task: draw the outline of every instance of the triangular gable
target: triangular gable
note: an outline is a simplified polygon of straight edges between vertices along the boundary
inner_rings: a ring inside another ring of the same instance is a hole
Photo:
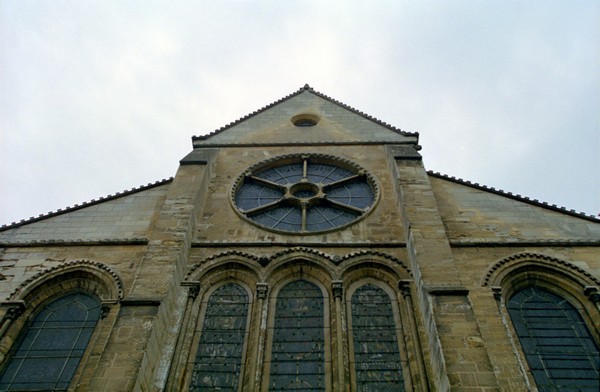
[[[491,242],[529,242],[533,243],[543,241],[553,242],[557,241],[595,243],[600,242],[600,219],[580,213],[477,184],[432,172],[428,172],[433,190],[449,237],[466,243]]]
[[[418,134],[402,131],[373,117],[359,111],[314,90],[306,84],[303,88],[208,135],[192,137],[194,146],[260,145],[327,144],[331,143],[342,144],[395,143],[400,144],[418,144]],[[295,126],[293,121],[304,116],[316,119],[317,125],[310,127]]]

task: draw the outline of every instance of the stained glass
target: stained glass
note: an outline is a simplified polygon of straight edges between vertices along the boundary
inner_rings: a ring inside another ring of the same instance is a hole
[[[586,324],[575,307],[563,298],[537,287],[530,287],[515,294],[508,302],[507,308],[537,386],[540,391],[600,391],[600,355],[598,346],[590,334]]]
[[[248,296],[245,290],[237,284],[229,283],[218,288],[209,298],[200,340],[193,370],[190,391],[204,391],[208,390],[231,391],[237,391],[242,364],[243,348],[245,338],[248,309]]]
[[[324,311],[323,296],[320,289],[315,285],[302,279],[288,284],[279,292],[276,305],[270,373],[270,390],[320,391],[325,389],[324,372]]]
[[[82,293],[75,293],[55,300],[44,307],[27,327],[21,337],[16,350],[0,379],[0,390],[39,391],[66,391],[88,344],[93,331],[100,317],[100,303],[98,299]]]
[[[236,205],[247,218],[264,227],[282,232],[307,233],[329,230],[350,224],[365,214],[375,201],[375,193],[365,174],[331,164],[313,161],[308,157],[298,157],[299,163],[284,163],[279,166],[256,170],[245,178],[236,191],[234,199]]]
[[[356,383],[357,391],[370,392],[405,391],[395,324],[390,297],[383,289],[371,284],[366,284],[355,291],[352,297],[352,321]]]

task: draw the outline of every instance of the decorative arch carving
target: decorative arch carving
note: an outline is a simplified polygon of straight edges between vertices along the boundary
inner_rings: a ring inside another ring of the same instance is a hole
[[[43,286],[70,279],[81,281],[95,282],[98,285],[94,293],[98,295],[103,302],[117,302],[123,298],[123,284],[119,275],[111,268],[102,263],[90,260],[78,260],[69,262],[47,269],[41,271],[27,279],[22,283],[10,294],[9,299],[11,301],[21,300],[26,301],[42,289]]]
[[[498,261],[491,266],[486,273],[482,282],[482,286],[501,286],[503,281],[509,276],[513,276],[528,269],[539,270],[543,270],[560,276],[564,276],[584,287],[589,285],[596,286],[600,285],[600,281],[592,275],[583,269],[569,262],[550,256],[535,253],[523,252],[506,257]]]
[[[398,267],[402,268],[402,271],[412,277],[412,273],[409,267],[401,260],[391,255],[382,252],[369,250],[358,251],[350,253],[342,257],[339,264],[344,272],[354,268],[362,264],[368,263],[374,265],[380,265],[398,272]]]
[[[299,263],[301,261],[312,265],[316,268],[322,270],[331,279],[335,279],[335,276],[337,276],[336,269],[332,264],[335,257],[314,249],[302,247],[293,247],[276,253],[269,258],[269,263],[265,270],[265,274],[268,279],[279,271],[285,266]]]
[[[518,358],[522,372],[530,385],[537,384],[542,390],[547,386],[557,387],[559,376],[553,381],[553,364],[559,361],[569,361],[568,356],[551,358],[535,347],[536,341],[530,336],[537,336],[539,329],[531,325],[531,319],[550,326],[543,331],[543,335],[553,339],[552,344],[560,352],[565,351],[560,348],[563,340],[569,340],[569,350],[575,350],[577,356],[586,356],[588,352],[585,348],[595,341],[600,341],[598,331],[599,310],[589,297],[590,291],[596,290],[600,281],[583,269],[567,261],[542,254],[523,252],[506,257],[493,264],[488,270],[482,281],[482,285],[491,287],[503,319],[513,321],[505,323],[512,347]],[[568,331],[560,335],[550,329],[553,323],[557,323],[558,329]],[[542,315],[529,312],[538,310],[542,302],[545,311]],[[578,332],[569,330],[567,326],[578,325]],[[531,306],[526,304],[527,298],[533,298]],[[545,320],[547,312],[552,312],[549,319]],[[586,340],[575,345],[577,339]],[[590,374],[586,373],[580,377],[588,378]],[[531,358],[536,358],[532,368]],[[527,344],[523,343],[522,339],[526,339]],[[549,307],[548,303],[556,304]]]
[[[260,263],[261,257],[235,250],[231,250],[218,253],[210,256],[198,263],[192,265],[186,274],[184,281],[185,282],[199,281],[204,276],[211,271],[226,264],[237,265],[241,268],[246,270],[250,270],[258,276],[261,276],[260,269]]]
[[[276,253],[269,257],[269,260],[272,261],[278,259],[283,259],[296,258],[310,256],[325,259],[334,263],[335,265],[338,261],[340,256],[333,256],[321,251],[314,249],[306,247],[292,247]]]

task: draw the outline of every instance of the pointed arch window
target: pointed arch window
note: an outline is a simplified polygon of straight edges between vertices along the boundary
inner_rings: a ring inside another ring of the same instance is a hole
[[[212,390],[237,391],[242,371],[244,342],[245,342],[249,303],[248,294],[239,284],[228,283],[215,290],[209,298],[191,380],[190,391]]]
[[[277,296],[272,347],[269,390],[320,391],[325,391],[324,303],[323,294],[317,285],[304,280],[298,280],[290,283],[283,287]]]
[[[20,336],[16,349],[5,369],[0,379],[0,390],[39,391],[66,391],[75,373],[92,335],[101,314],[100,301],[96,298],[83,293],[74,293],[59,298],[45,305],[33,319]]]
[[[561,391],[565,390],[594,391],[600,390],[600,355],[598,345],[594,340],[585,322],[575,307],[562,297],[538,287],[529,287],[514,294],[508,302],[507,308],[524,353],[538,388],[541,391]]]
[[[399,349],[396,326],[390,297],[384,290],[373,284],[365,284],[357,289],[353,294],[351,299],[352,319],[352,334],[354,353],[354,373],[357,391],[404,391],[404,382]]]

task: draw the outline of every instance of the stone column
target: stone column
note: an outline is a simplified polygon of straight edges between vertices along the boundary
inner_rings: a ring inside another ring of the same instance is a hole
[[[410,337],[413,351],[413,356],[417,365],[417,370],[418,374],[415,380],[414,391],[429,391],[429,386],[427,380],[427,375],[423,357],[418,328],[416,321],[416,316],[413,305],[410,285],[412,281],[408,280],[401,280],[399,283],[399,288],[403,297],[405,304],[408,317],[408,324],[406,328],[410,333]],[[411,368],[411,374],[414,372]]]
[[[184,311],[180,332],[175,350],[175,357],[172,364],[172,370],[167,383],[166,390],[178,390],[183,386],[185,381],[182,377],[184,372],[183,371],[187,363],[192,347],[185,347],[193,341],[193,333],[195,324],[195,320],[190,320],[192,314],[196,314],[192,310],[195,301],[200,291],[200,282],[196,281],[185,281],[181,283],[182,287],[187,288],[187,300]]]
[[[256,286],[256,306],[258,310],[258,322],[253,329],[255,332],[250,338],[250,342],[256,342],[256,354],[255,359],[251,365],[252,366],[249,370],[254,376],[250,384],[252,385],[247,385],[249,391],[260,391],[262,382],[262,376],[264,368],[264,362],[266,346],[266,339],[268,315],[268,284],[260,281]]]
[[[349,367],[347,351],[345,348],[347,342],[344,338],[345,334],[345,329],[343,291],[343,283],[339,280],[332,281],[332,292],[335,304],[335,337],[333,340],[333,346],[332,350],[336,353],[332,365],[334,367],[333,390],[336,391],[344,391],[349,390],[349,381],[347,372],[345,370]]]

